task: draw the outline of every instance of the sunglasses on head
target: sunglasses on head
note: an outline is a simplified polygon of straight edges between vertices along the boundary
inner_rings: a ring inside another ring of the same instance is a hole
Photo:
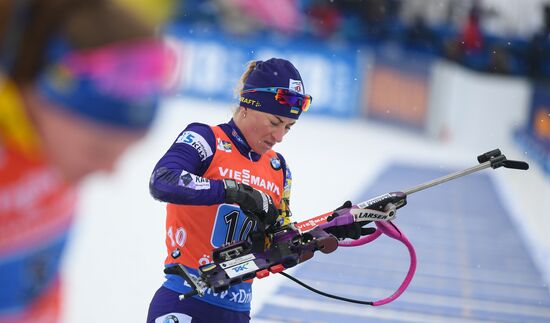
[[[287,105],[293,107],[298,107],[304,112],[308,110],[311,104],[312,99],[311,95],[303,94],[293,91],[287,88],[275,87],[268,87],[264,88],[256,88],[244,90],[240,93],[243,94],[257,92],[266,92],[275,94],[275,100],[282,104]]]

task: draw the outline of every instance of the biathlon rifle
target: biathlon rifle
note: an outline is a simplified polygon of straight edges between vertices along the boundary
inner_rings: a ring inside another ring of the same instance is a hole
[[[299,223],[295,222],[275,229],[271,232],[266,231],[246,240],[231,242],[213,250],[211,263],[198,267],[198,277],[189,273],[184,266],[179,264],[165,268],[165,273],[180,275],[191,287],[193,291],[179,296],[181,300],[197,295],[202,297],[209,288],[215,293],[223,292],[233,285],[256,278],[262,279],[272,273],[279,273],[308,289],[325,296],[354,303],[377,306],[392,302],[405,291],[413,277],[416,267],[416,256],[414,248],[407,238],[391,220],[395,218],[396,210],[406,205],[408,196],[412,194],[426,189],[479,171],[490,167],[494,169],[501,167],[523,170],[527,170],[529,166],[526,162],[507,159],[498,148],[477,157],[479,164],[470,168],[441,177],[405,190],[387,193],[354,205],[349,209],[337,210],[338,216],[332,216],[333,211]],[[348,247],[362,245],[372,241],[383,234],[402,242],[407,247],[411,260],[407,275],[397,291],[388,297],[377,301],[363,301],[339,297],[316,290],[282,271],[311,259],[316,251],[328,254],[336,250],[338,246]],[[374,233],[355,240],[339,240],[324,229],[365,221],[374,222],[376,229]]]

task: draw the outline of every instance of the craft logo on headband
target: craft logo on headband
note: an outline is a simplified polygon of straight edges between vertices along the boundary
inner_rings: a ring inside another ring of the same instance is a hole
[[[167,90],[166,85],[174,64],[175,56],[161,40],[151,39],[141,41],[118,43],[104,46],[99,48],[75,51],[66,50],[59,60],[55,61],[40,77],[38,83],[39,89],[51,100],[59,106],[68,110],[78,115],[98,122],[131,129],[144,129],[150,126],[156,115],[159,97]],[[58,48],[69,48],[66,44],[56,40],[51,46]]]

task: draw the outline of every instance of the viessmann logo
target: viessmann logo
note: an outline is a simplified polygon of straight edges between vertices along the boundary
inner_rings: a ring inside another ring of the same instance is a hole
[[[247,169],[237,170],[222,167],[218,167],[219,173],[222,177],[226,178],[228,177],[247,185],[257,186],[272,192],[275,194],[280,195],[280,188],[276,184],[261,177],[251,174],[251,171]]]

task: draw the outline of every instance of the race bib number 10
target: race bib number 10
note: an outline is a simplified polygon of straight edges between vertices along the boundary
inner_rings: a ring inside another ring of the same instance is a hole
[[[211,242],[214,247],[218,247],[229,242],[241,240],[245,240],[250,232],[252,231],[255,226],[255,221],[244,214],[239,207],[233,205],[223,204],[218,209],[212,233]]]

